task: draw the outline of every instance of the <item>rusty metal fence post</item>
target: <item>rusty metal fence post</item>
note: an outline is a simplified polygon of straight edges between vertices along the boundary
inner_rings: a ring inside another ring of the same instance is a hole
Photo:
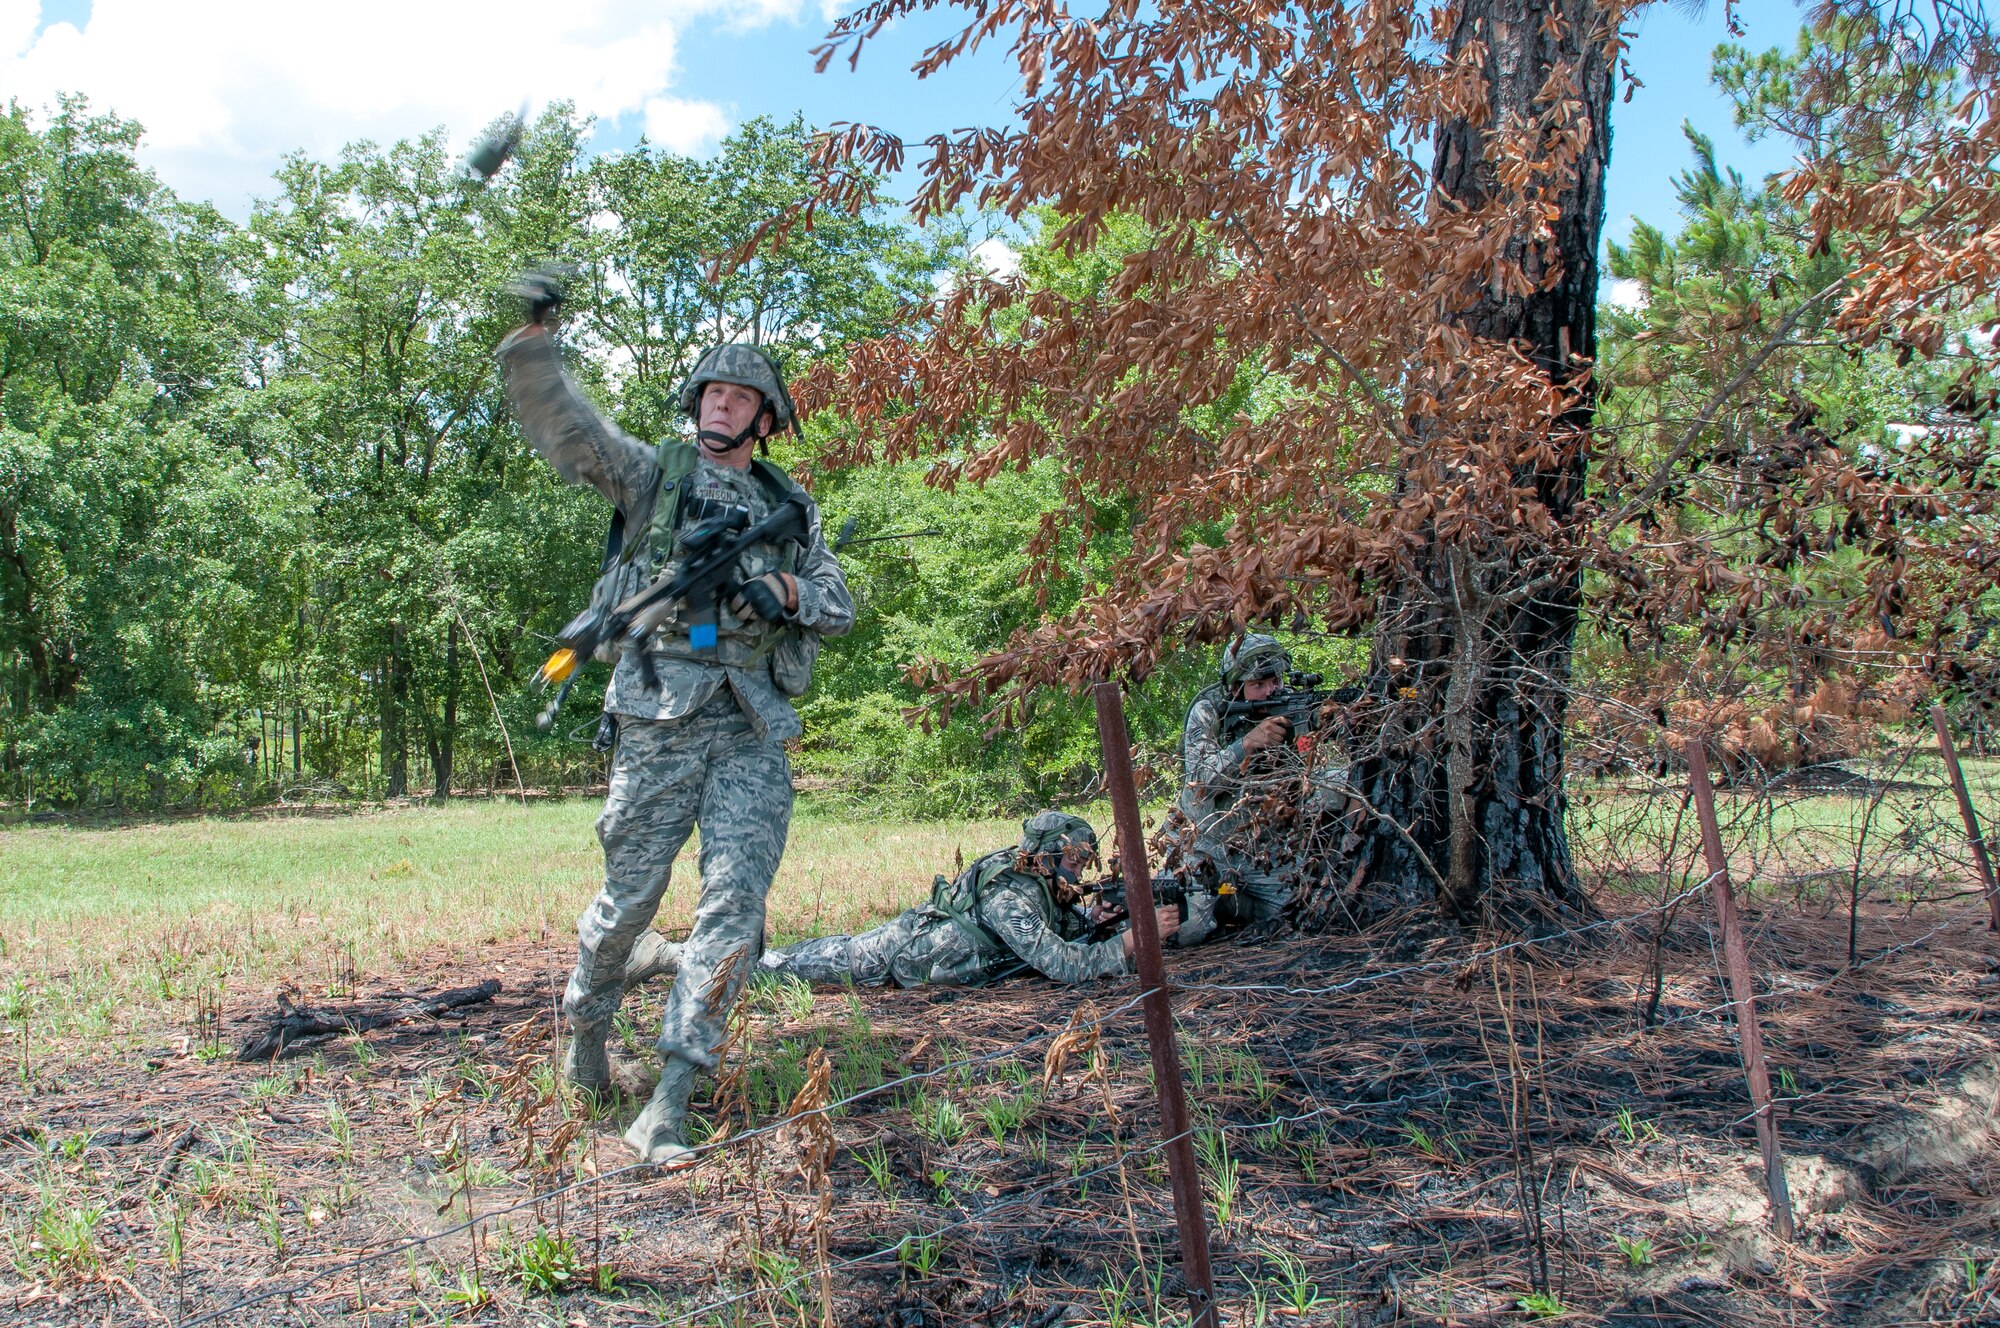
[[[1142,1007],[1157,1091],[1192,1328],[1219,1328],[1204,1209],[1163,962],[1153,893],[1130,753],[1130,740],[1119,684],[1105,681],[1094,686],[1094,700],[1105,769],[1105,786],[1113,806],[1119,857],[1142,996]]]
[[[1689,768],[1691,792],[1696,805],[1714,905],[1722,938],[1731,1002],[1765,1172],[1774,1230],[1786,1242],[1794,1238],[1794,1217],[1772,1110],[1769,1080],[1755,1007],[1753,980],[1718,823],[1702,738],[1690,735],[1684,749]]]
[[[1958,805],[1989,909],[1989,930],[2000,932],[2000,885],[1996,885],[1996,878],[1988,847],[1981,832],[1954,746],[1949,735],[1944,706],[1933,704],[1931,712],[1940,750]]]

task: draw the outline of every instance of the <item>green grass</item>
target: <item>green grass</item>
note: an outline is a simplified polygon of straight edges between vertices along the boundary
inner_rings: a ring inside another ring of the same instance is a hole
[[[577,799],[528,805],[489,799],[338,815],[184,820],[110,828],[36,827],[0,830],[0,989],[11,993],[9,1025],[25,1021],[38,1041],[63,1034],[116,1043],[121,1030],[192,1021],[197,994],[212,990],[253,992],[261,1004],[275,979],[297,980],[309,998],[338,983],[348,944],[361,977],[489,962],[484,946],[526,939],[562,949],[602,876],[593,826],[601,800]],[[824,815],[802,801],[770,900],[772,942],[866,928],[927,897],[932,874],[1018,836],[1018,822],[861,822]],[[699,882],[693,841],[681,858],[657,924],[670,931],[688,928]]]

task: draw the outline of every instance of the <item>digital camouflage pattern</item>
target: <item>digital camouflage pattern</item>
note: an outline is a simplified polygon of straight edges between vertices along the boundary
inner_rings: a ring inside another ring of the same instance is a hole
[[[725,1013],[754,964],[763,935],[765,896],[785,846],[792,803],[789,763],[780,744],[756,737],[749,720],[727,693],[718,693],[696,714],[674,722],[633,721],[621,724],[606,803],[597,825],[607,864],[604,887],[579,921],[579,957],[564,998],[565,1010],[579,1023],[607,1022],[622,1000],[624,968],[633,946],[652,921],[670,880],[673,861],[699,822],[700,887],[693,925],[667,1005],[659,1041],[661,1050],[710,1067]]]
[[[1093,827],[1081,817],[1053,810],[1047,810],[1034,815],[1024,822],[1022,839],[1019,844],[1020,851],[1027,854],[1062,853],[1072,842],[1087,845],[1094,858],[1097,850],[1097,838]]]
[[[499,348],[508,396],[530,443],[570,482],[594,486],[624,515],[627,532],[649,530],[662,481],[657,449],[627,435],[603,418],[570,382],[549,336],[513,334]],[[634,648],[621,652],[606,699],[606,709],[624,719],[671,720],[690,714],[726,684],[765,737],[782,742],[801,733],[797,712],[773,681],[767,663],[749,663],[755,654],[748,644],[759,628],[736,619],[724,606],[717,627],[724,641],[743,644],[742,654],[725,650],[720,664],[685,649],[686,633],[660,632],[647,645],[651,676]],[[843,635],[853,623],[854,607],[839,566],[824,539],[818,508],[809,500],[808,546],[793,568],[800,598],[791,624],[823,636]],[[748,473],[700,459],[691,478],[694,497],[733,503],[755,491],[753,506],[761,515],[770,502]],[[636,590],[663,563],[655,550],[629,589]]]
[[[984,856],[965,869],[975,878],[984,870],[1006,863],[977,893],[976,925],[969,928],[929,903],[906,911],[890,922],[857,935],[816,938],[768,952],[761,961],[764,970],[822,983],[983,986],[1024,965],[1054,981],[1076,983],[1131,971],[1119,935],[1091,942],[1089,921],[1075,909],[1058,903],[1041,877],[1013,866],[1017,849],[1009,847]]]
[[[700,893],[658,1042],[663,1055],[712,1068],[724,1017],[751,971],[762,939],[765,898],[783,852],[794,797],[783,742],[801,732],[797,714],[752,648],[769,625],[738,622],[723,608],[719,630],[746,648],[702,657],[686,649],[686,632],[663,628],[647,646],[647,661],[630,645],[621,652],[605,705],[620,720],[609,793],[597,826],[607,865],[603,889],[579,920],[579,952],[563,1004],[580,1035],[602,1033],[622,998],[624,968],[635,942],[650,924],[668,886],[673,861],[691,833],[700,828]],[[531,444],[570,482],[592,485],[619,509],[628,531],[647,531],[662,493],[657,450],[623,433],[594,410],[568,379],[549,336],[515,333],[499,348],[509,397]],[[853,622],[853,605],[838,564],[825,543],[816,506],[809,502],[808,548],[795,566],[799,601],[791,625],[823,636],[844,633]],[[702,460],[687,478],[697,499],[751,506],[756,516],[768,511],[770,500],[750,474]],[[671,554],[648,550],[656,568]]]
[[[696,414],[702,388],[710,383],[719,382],[746,386],[760,393],[775,415],[774,432],[792,424],[795,418],[794,408],[787,389],[770,359],[756,347],[738,343],[715,346],[704,353],[679,392],[679,404],[682,412],[692,417]]]
[[[1183,744],[1184,777],[1177,805],[1178,814],[1193,828],[1194,842],[1182,851],[1186,867],[1196,879],[1213,876],[1207,883],[1234,882],[1249,902],[1253,922],[1277,916],[1291,899],[1291,888],[1269,864],[1283,860],[1283,845],[1260,843],[1248,802],[1259,793],[1273,789],[1300,787],[1304,771],[1302,758],[1289,743],[1252,753],[1244,752],[1242,739],[1224,745],[1221,739],[1227,693],[1218,685],[1199,692],[1186,717]]]
[[[1224,688],[1232,691],[1247,682],[1263,677],[1281,677],[1290,667],[1290,656],[1273,636],[1252,633],[1226,647],[1222,661],[1222,677]]]

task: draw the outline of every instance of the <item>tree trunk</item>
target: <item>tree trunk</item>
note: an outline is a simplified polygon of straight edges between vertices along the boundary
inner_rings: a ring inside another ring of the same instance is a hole
[[[403,798],[408,792],[407,745],[405,734],[405,718],[408,689],[407,665],[403,657],[404,632],[399,623],[391,629],[391,649],[384,665],[382,684],[381,758],[385,782],[385,799]]]
[[[445,680],[441,722],[429,736],[430,754],[434,775],[434,797],[441,801],[450,798],[454,759],[457,704],[460,684],[459,631],[454,620],[448,626]]]
[[[1380,600],[1368,689],[1375,701],[1363,714],[1351,782],[1361,795],[1349,812],[1357,831],[1305,907],[1308,921],[1374,915],[1435,902],[1460,923],[1535,926],[1590,911],[1576,880],[1565,830],[1564,731],[1570,662],[1580,599],[1577,573],[1532,549],[1440,540],[1432,531],[1416,556],[1414,571]],[[1592,0],[1468,0],[1449,44],[1455,57],[1473,41],[1485,44],[1486,116],[1440,125],[1434,171],[1440,206],[1482,207],[1502,188],[1484,142],[1495,127],[1539,118],[1552,69],[1573,69],[1574,107],[1592,132],[1574,173],[1553,191],[1558,214],[1547,237],[1516,236],[1505,252],[1538,287],[1525,297],[1488,287],[1469,293],[1454,322],[1472,337],[1515,344],[1556,383],[1585,387],[1573,410],[1549,422],[1554,464],[1519,469],[1516,482],[1533,487],[1559,526],[1572,519],[1582,490],[1593,391],[1580,380],[1595,352],[1595,311],[1612,85],[1607,18]],[[1402,486],[1418,481],[1422,456],[1407,463]],[[1426,438],[1425,420],[1411,421],[1413,435]]]

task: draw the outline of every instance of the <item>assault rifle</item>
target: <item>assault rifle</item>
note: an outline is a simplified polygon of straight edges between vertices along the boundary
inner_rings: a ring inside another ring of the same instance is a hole
[[[1229,701],[1223,705],[1222,740],[1225,744],[1234,741],[1267,718],[1278,717],[1287,720],[1292,737],[1316,732],[1320,725],[1322,712],[1329,703],[1347,704],[1359,698],[1362,689],[1352,686],[1331,690],[1319,690],[1324,675],[1294,671],[1287,676],[1287,685],[1261,701]]]
[[[1130,917],[1126,887],[1122,877],[1114,876],[1103,881],[1095,888],[1101,916],[1094,929],[1092,939],[1102,939],[1116,933]],[[1210,893],[1207,887],[1197,882],[1191,883],[1176,875],[1164,874],[1152,879],[1152,892],[1156,907],[1176,906],[1182,922],[1189,918],[1189,896]],[[1250,916],[1246,898],[1226,881],[1214,890],[1215,902],[1214,921],[1219,926],[1232,926],[1248,921]]]
[[[688,626],[690,645],[697,651],[714,649],[718,642],[717,614],[720,603],[739,591],[735,576],[737,561],[755,545],[793,541],[803,543],[809,526],[805,501],[791,495],[753,526],[741,508],[697,523],[681,537],[684,554],[676,568],[614,606],[594,604],[568,622],[555,638],[557,647],[535,676],[536,689],[559,683],[558,692],[536,723],[546,731],[580,667],[605,642],[622,641],[638,645],[679,609]]]

